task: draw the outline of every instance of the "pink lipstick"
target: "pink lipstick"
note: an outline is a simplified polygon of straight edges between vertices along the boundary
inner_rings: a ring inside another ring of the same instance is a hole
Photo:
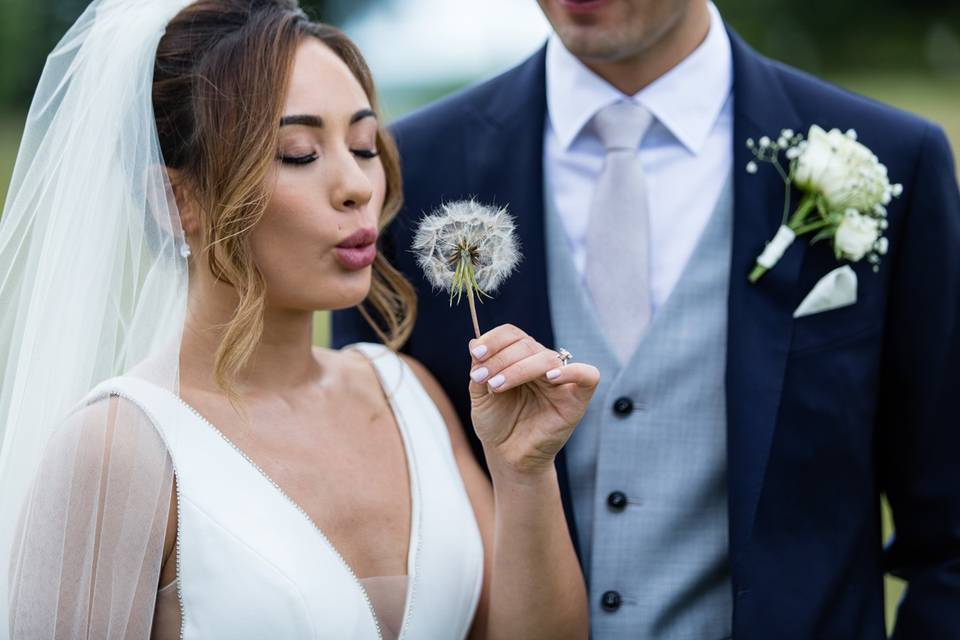
[[[377,254],[376,242],[378,234],[374,228],[364,228],[353,233],[336,246],[335,253],[337,259],[344,268],[354,271],[364,269],[373,263]]]

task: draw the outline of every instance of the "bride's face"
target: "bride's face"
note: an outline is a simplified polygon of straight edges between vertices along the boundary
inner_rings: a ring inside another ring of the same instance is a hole
[[[386,190],[386,176],[377,149],[378,123],[364,90],[343,61],[318,39],[306,38],[296,52],[280,130],[275,170],[269,179],[268,191],[271,195],[264,215],[253,229],[250,237],[254,260],[266,281],[267,306],[301,310],[346,308],[359,304],[366,296],[370,286],[377,228]]]

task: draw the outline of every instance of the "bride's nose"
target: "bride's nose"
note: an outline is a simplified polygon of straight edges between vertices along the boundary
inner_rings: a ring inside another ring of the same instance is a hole
[[[342,159],[337,164],[337,174],[331,196],[333,205],[337,210],[344,211],[354,210],[362,207],[369,202],[373,194],[373,188],[370,180],[350,151],[346,150],[342,155]]]

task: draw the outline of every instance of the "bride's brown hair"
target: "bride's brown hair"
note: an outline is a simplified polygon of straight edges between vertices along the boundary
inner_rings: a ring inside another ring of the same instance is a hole
[[[177,172],[178,180],[202,212],[202,242],[211,273],[234,287],[240,297],[234,316],[227,325],[216,356],[215,379],[224,389],[249,359],[262,335],[265,283],[252,258],[248,233],[262,216],[270,196],[266,188],[268,173],[273,169],[282,112],[296,48],[305,37],[317,38],[341,58],[359,81],[375,111],[378,107],[371,74],[358,48],[336,28],[310,21],[293,0],[200,0],[186,7],[170,22],[157,48],[153,87],[153,102],[161,150],[166,165]],[[379,254],[374,264],[371,291],[359,310],[388,346],[398,348],[408,339],[415,318],[416,300],[414,287]],[[398,152],[390,134],[381,127],[376,140],[386,177],[386,193],[378,227],[384,228],[401,208],[402,194]],[[368,305],[378,315],[376,321],[366,309]]]

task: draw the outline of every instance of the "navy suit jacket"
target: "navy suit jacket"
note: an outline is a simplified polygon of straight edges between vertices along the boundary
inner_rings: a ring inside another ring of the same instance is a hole
[[[735,201],[726,382],[728,413],[728,486],[734,634],[738,640],[883,638],[883,573],[889,570],[910,582],[899,610],[895,638],[960,639],[960,199],[951,152],[942,129],[921,119],[849,93],[758,55],[733,32]],[[483,330],[509,321],[547,345],[553,345],[543,230],[543,145],[546,110],[544,50],[517,68],[411,115],[393,126],[405,170],[405,208],[382,238],[382,249],[419,289],[418,321],[405,351],[425,364],[437,377],[469,425],[467,342],[473,335],[467,308],[450,309],[447,296],[432,292],[409,250],[416,220],[442,202],[474,196],[483,202],[507,205],[516,217],[525,260],[493,301],[478,308]],[[853,265],[860,281],[857,305],[799,319],[791,314],[815,283],[838,264],[829,243],[811,245],[802,237],[756,286],[746,281],[754,261],[780,225],[784,186],[771,169],[751,176],[744,169],[751,157],[743,141],[791,128],[803,132],[811,125],[857,130],[860,140],[876,153],[905,193],[889,207],[890,251],[876,274],[865,261]],[[332,319],[335,345],[374,338],[356,312],[340,312]],[[884,551],[881,539],[879,493],[887,494],[894,513],[897,537]],[[562,456],[558,463],[569,523],[575,532]]]

